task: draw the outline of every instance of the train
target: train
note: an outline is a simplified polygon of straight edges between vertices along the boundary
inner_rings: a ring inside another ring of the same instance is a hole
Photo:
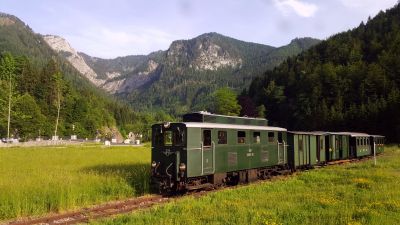
[[[152,125],[151,170],[151,186],[153,190],[157,190],[161,193],[174,193],[213,188],[228,185],[236,185],[240,183],[246,183],[262,179],[266,179],[279,174],[289,174],[297,170],[310,169],[335,161],[360,158],[382,153],[384,149],[385,136],[354,132],[298,131],[289,131],[285,128],[269,126],[268,119],[220,115],[201,111],[183,115],[183,122],[166,122]]]

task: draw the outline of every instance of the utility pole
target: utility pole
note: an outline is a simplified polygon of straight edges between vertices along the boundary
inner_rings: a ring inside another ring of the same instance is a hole
[[[377,162],[376,161],[376,144],[374,140],[373,144],[374,158],[374,165],[375,167]]]

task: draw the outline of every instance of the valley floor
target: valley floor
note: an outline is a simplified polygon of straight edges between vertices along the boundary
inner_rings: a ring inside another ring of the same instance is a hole
[[[107,147],[97,144],[85,145],[67,145],[48,147],[22,147],[0,148],[0,221],[22,217],[43,215],[48,213],[59,212],[80,208],[107,201],[130,198],[148,193],[150,154],[150,147],[129,147],[125,146],[117,147]]]
[[[387,147],[384,154],[377,158],[377,165],[373,166],[373,160],[350,164],[330,166],[315,170],[301,172],[295,175],[231,189],[222,190],[199,198],[183,197],[173,202],[118,217],[92,222],[96,224],[265,224],[269,225],[276,224],[400,224],[400,149],[396,147]],[[36,216],[50,213],[68,211],[104,202],[148,194],[150,147],[106,147],[99,145],[77,145],[75,146],[65,146],[26,148],[0,148],[0,221],[29,216]]]
[[[276,181],[267,181],[260,184],[254,184],[233,189],[228,189],[213,193],[200,198],[185,197],[170,203],[154,207],[150,209],[100,221],[93,221],[93,224],[263,224],[267,225],[288,224],[386,224],[400,224],[400,150],[396,147],[386,147],[384,155],[377,157],[377,165],[373,166],[373,160],[350,164],[331,166],[316,170],[305,171],[293,176],[285,178],[280,178]]]

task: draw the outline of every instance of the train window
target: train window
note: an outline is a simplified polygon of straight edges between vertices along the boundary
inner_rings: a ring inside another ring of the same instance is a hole
[[[320,150],[324,150],[324,141],[322,137],[321,136],[320,143]]]
[[[164,134],[164,144],[165,146],[172,145],[172,131],[165,131]]]
[[[366,140],[367,139],[363,138],[363,144],[366,145]]]
[[[238,131],[237,133],[238,143],[240,144],[245,143],[246,133],[245,131]]]
[[[227,144],[227,132],[225,131],[218,131],[218,144]]]
[[[178,146],[182,146],[184,143],[184,132],[185,131],[181,130],[178,126],[175,131],[174,129],[173,136],[173,145]]]
[[[211,146],[211,130],[203,130],[203,146]]]
[[[275,133],[273,132],[268,132],[268,142],[274,142],[275,140]]]
[[[360,139],[357,138],[357,144],[359,147],[360,143]]]
[[[162,146],[163,144],[163,137],[162,128],[158,127],[154,129],[154,145],[157,146]]]
[[[260,143],[260,132],[253,132],[253,143]]]
[[[281,143],[283,142],[283,137],[282,132],[278,132],[278,142]]]

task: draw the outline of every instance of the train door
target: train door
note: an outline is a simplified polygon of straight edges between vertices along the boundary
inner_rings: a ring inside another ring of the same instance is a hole
[[[260,155],[262,147],[261,142],[261,132],[259,131],[253,131],[255,130],[251,131],[251,139],[252,139],[250,143],[251,144],[249,153],[251,153],[251,157],[247,157],[250,159],[250,167],[253,168],[259,167],[262,166],[261,159]]]
[[[277,149],[278,147],[278,164],[283,164],[285,163],[286,151],[285,153],[286,145],[286,144],[283,139],[283,135],[282,132],[278,132]]]
[[[349,159],[350,159],[355,157],[354,152],[354,138],[350,137],[349,138]]]
[[[215,151],[215,144],[213,141],[212,134],[212,130],[210,129],[203,129],[202,132],[202,143],[201,147],[202,167],[202,174],[207,174],[214,173],[215,161],[214,163]]]
[[[339,158],[337,159],[343,159],[344,155],[343,150],[342,140],[342,136],[336,136],[336,150],[340,151],[339,152]]]
[[[326,157],[326,161],[331,161],[332,159],[332,154],[331,139],[331,135],[326,135],[325,138],[325,149]]]

